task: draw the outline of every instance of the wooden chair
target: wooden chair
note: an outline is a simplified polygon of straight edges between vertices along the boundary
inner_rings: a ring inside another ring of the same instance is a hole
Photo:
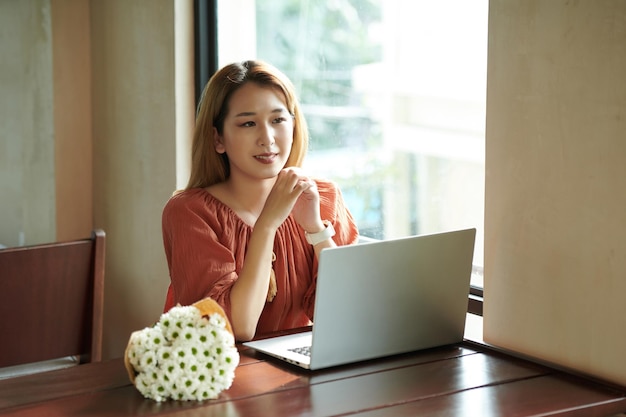
[[[103,307],[105,258],[105,233],[101,230],[94,230],[90,238],[72,241],[4,249],[0,249],[0,368],[73,356],[80,356],[80,362],[100,362],[102,356]]]

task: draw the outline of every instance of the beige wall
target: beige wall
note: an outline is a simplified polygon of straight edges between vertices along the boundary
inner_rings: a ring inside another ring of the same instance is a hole
[[[88,2],[83,0],[50,1],[51,11],[52,43],[51,50],[53,55],[52,72],[52,110],[54,122],[54,160],[55,174],[56,240],[61,241],[87,237],[93,227],[93,146],[92,139],[90,36],[90,11]]]
[[[626,303],[622,301],[626,288],[626,2],[619,0],[574,1],[560,0],[490,0],[486,153],[485,339],[494,344],[615,382],[626,385]]]
[[[161,214],[163,206],[176,187],[176,120],[175,9],[173,0],[109,0],[91,2],[94,166],[94,222],[107,232],[104,356],[121,356],[130,332],[153,323],[162,311],[168,280],[168,276],[161,238]],[[189,101],[193,110],[193,84],[189,81],[187,95],[182,91],[178,100]],[[181,123],[193,124],[193,111]],[[191,60],[183,71],[192,72]],[[186,28],[191,26],[190,22],[184,22]]]

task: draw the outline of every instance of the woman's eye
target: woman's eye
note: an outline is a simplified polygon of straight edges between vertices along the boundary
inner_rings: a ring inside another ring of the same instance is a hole
[[[255,126],[255,123],[252,121],[248,121],[243,123],[239,126],[246,127],[251,127]]]
[[[275,119],[274,118],[274,123],[284,123],[287,119],[284,117],[279,117]]]

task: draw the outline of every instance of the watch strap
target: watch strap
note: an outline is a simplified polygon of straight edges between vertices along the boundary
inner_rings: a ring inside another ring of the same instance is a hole
[[[328,220],[324,220],[323,222],[326,227],[322,231],[315,233],[311,234],[305,231],[305,236],[308,243],[314,246],[319,243],[331,238],[335,235],[335,231],[332,225]]]

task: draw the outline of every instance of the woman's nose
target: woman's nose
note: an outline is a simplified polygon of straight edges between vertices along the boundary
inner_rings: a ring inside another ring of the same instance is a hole
[[[258,142],[260,146],[269,146],[273,145],[275,141],[274,138],[274,130],[272,126],[268,125],[264,125],[259,133],[259,135]]]

